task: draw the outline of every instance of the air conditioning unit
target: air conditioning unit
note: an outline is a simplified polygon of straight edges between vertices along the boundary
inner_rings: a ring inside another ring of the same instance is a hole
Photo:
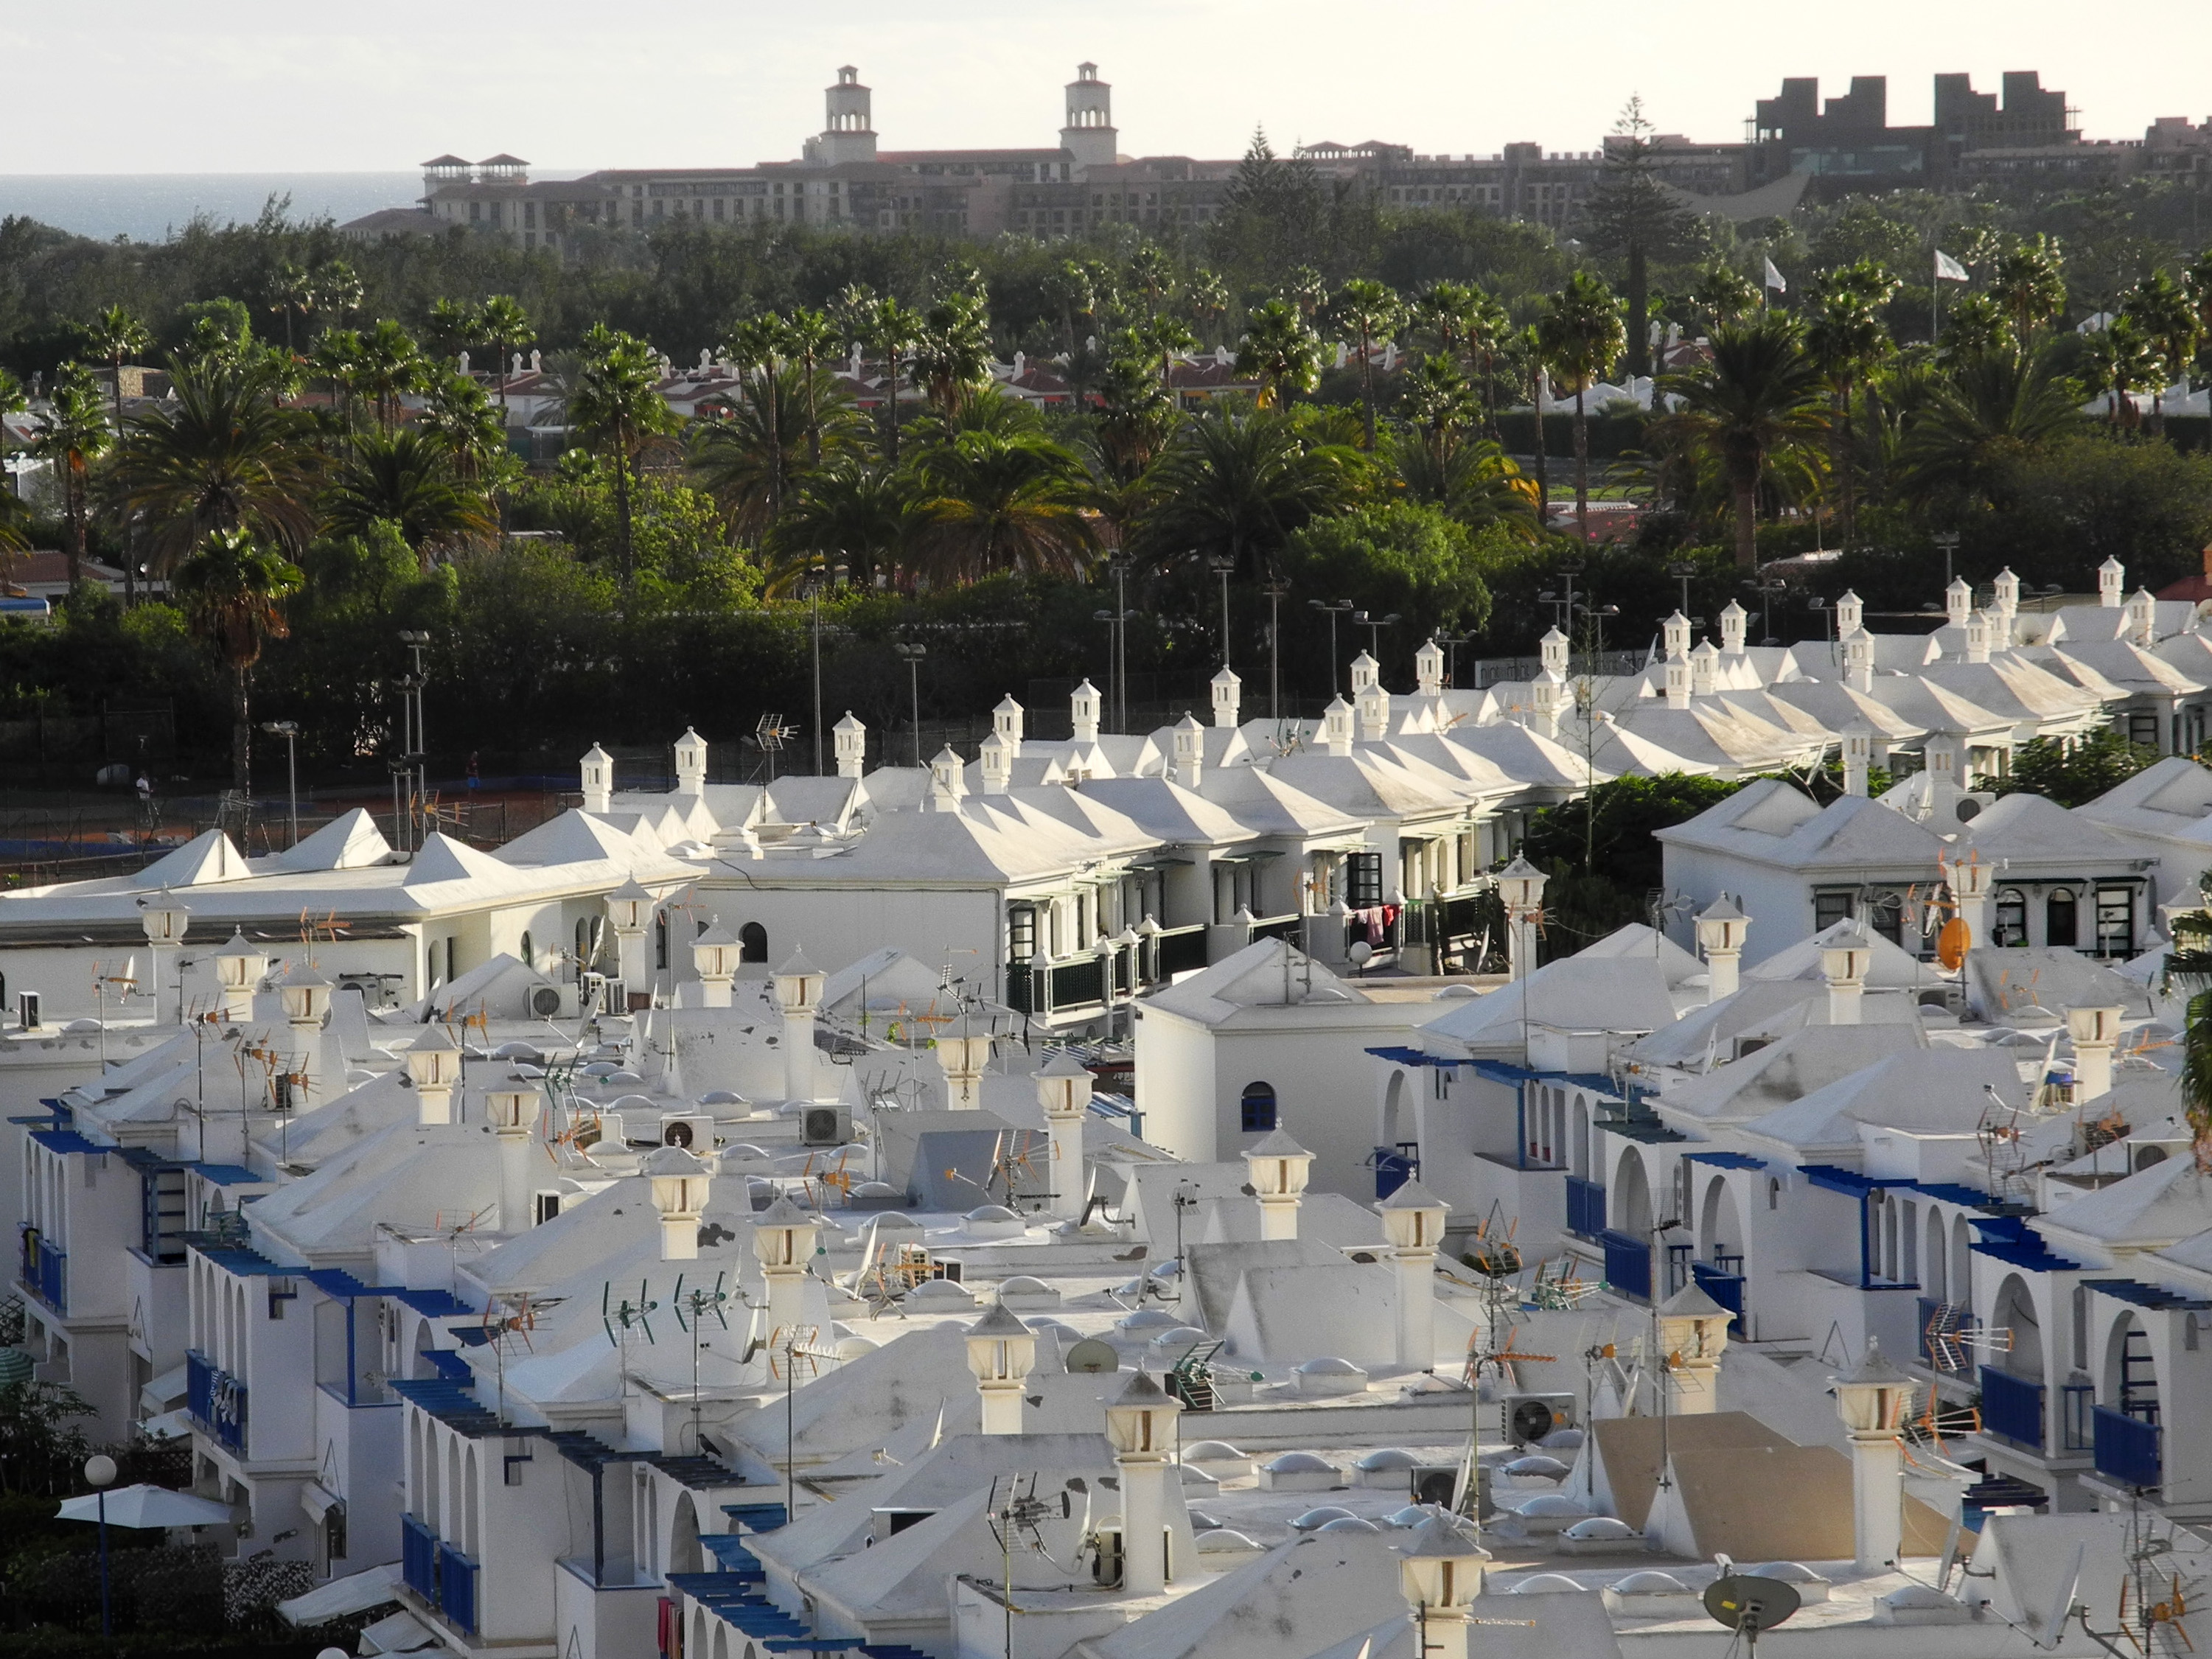
[[[669,1113],[662,1118],[659,1136],[659,1145],[676,1146],[703,1154],[712,1151],[715,1143],[715,1121],[711,1115],[697,1113]]]
[[[578,1011],[575,987],[566,985],[547,984],[531,988],[527,998],[529,1013],[533,1018],[548,1019],[574,1017]]]
[[[1500,1413],[1505,1437],[1517,1444],[1536,1443],[1558,1429],[1574,1426],[1577,1413],[1577,1397],[1571,1393],[1552,1394],[1507,1394],[1500,1397]]]
[[[1431,1504],[1449,1510],[1453,1506],[1460,1475],[1459,1464],[1417,1464],[1409,1472],[1411,1500],[1417,1504]]]
[[[1093,1571],[1094,1583],[1102,1588],[1115,1588],[1120,1585],[1122,1577],[1122,1534],[1118,1527],[1099,1528],[1094,1534],[1096,1551]]]
[[[808,1105],[802,1110],[802,1144],[811,1147],[842,1146],[851,1138],[850,1109],[842,1103]]]

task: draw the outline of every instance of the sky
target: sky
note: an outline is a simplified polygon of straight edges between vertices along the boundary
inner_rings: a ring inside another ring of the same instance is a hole
[[[1111,82],[1124,153],[1233,156],[1261,125],[1276,143],[1382,137],[1426,152],[1486,153],[1524,138],[1558,150],[1594,149],[1630,94],[1640,93],[1658,128],[1710,142],[1740,138],[1753,105],[1787,76],[1816,75],[1834,93],[1854,74],[1887,74],[1893,123],[1926,120],[1932,72],[1966,70],[1988,91],[2004,69],[2036,68],[2069,94],[2090,137],[2137,137],[2154,116],[2212,117],[2212,3],[2148,0],[2106,38],[2079,6],[2040,0],[1856,0],[1848,7],[1698,0],[1577,0],[1571,5],[1472,0],[1131,0],[1079,7],[1059,0],[843,0],[836,5],[655,0],[650,5],[472,0],[71,0],[0,9],[9,118],[0,129],[0,173],[399,171],[446,150],[476,158],[509,150],[550,174],[605,166],[736,165],[791,157],[822,122],[821,88],[849,61],[874,90],[874,123],[884,147],[1028,146],[1055,142],[1063,85],[1086,58]]]

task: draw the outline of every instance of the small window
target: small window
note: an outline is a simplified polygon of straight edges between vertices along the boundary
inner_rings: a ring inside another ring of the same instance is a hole
[[[741,963],[766,963],[768,959],[768,938],[764,927],[757,921],[744,923],[738,930]]]
[[[1037,939],[1037,914],[1033,907],[1027,905],[1009,906],[1007,913],[1008,945],[1008,960],[1015,963],[1027,963],[1036,956]]]
[[[2071,889],[2061,887],[2052,890],[2045,900],[2045,942],[2047,945],[2073,947],[2078,943],[2078,905],[2075,895]]]
[[[533,1225],[542,1225],[557,1217],[561,1211],[562,1195],[558,1191],[541,1191],[533,1195]]]
[[[1265,1082],[1255,1082],[1246,1085],[1241,1097],[1241,1129],[1245,1134],[1272,1133],[1278,1126],[1276,1094],[1272,1085]]]
[[[1359,851],[1348,854],[1346,860],[1346,902],[1352,908],[1372,908],[1382,904],[1382,854],[1377,851]]]
[[[1992,943],[2000,948],[2023,947],[2027,944],[2026,895],[2018,888],[2005,888],[1996,896]]]
[[[2099,955],[2109,957],[2130,957],[2135,953],[2133,890],[2125,886],[2099,887],[2095,897],[2096,949]]]
[[[1852,916],[1853,912],[1853,896],[1850,892],[1818,892],[1814,896],[1814,927],[1817,933]]]

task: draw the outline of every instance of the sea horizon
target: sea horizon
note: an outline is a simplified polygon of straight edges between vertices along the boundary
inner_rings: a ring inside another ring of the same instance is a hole
[[[284,172],[0,174],[0,218],[21,216],[71,234],[102,240],[125,237],[135,242],[158,243],[182,231],[198,216],[218,225],[255,222],[270,200],[285,203],[284,217],[295,222],[312,222],[326,217],[340,224],[380,209],[414,206],[422,193],[420,169],[374,172]]]

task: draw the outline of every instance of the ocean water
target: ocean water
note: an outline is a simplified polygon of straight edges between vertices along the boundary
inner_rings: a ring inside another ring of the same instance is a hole
[[[137,241],[161,241],[202,213],[217,223],[254,222],[270,197],[290,198],[286,216],[297,222],[328,216],[341,223],[379,209],[412,205],[422,191],[421,173],[411,172],[274,173],[0,174],[0,216],[24,216],[67,231],[104,240],[123,235]]]

